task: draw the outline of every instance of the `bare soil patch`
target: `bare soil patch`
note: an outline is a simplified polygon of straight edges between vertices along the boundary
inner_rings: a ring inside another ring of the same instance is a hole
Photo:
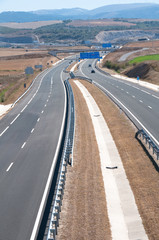
[[[104,188],[97,145],[94,132],[93,127],[86,103],[79,90],[72,81],[71,84],[73,88],[75,98],[76,114],[76,128],[75,137],[74,156],[74,160],[73,167],[68,167],[67,178],[65,188],[65,192],[63,202],[60,224],[58,231],[57,240],[63,240],[67,239],[72,240],[78,239],[79,240],[90,240],[94,239],[98,240],[111,239],[111,236],[109,222],[107,215],[105,196]]]
[[[130,49],[130,47],[145,48],[156,48],[157,47],[158,49],[159,45],[159,40],[155,40],[153,41],[149,41],[135,42],[126,44],[125,47],[129,47]]]

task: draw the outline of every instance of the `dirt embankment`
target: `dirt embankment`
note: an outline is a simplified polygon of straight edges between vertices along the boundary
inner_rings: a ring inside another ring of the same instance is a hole
[[[107,54],[103,60],[102,66],[103,70],[110,72],[110,74],[116,73],[115,71],[106,69],[105,66],[106,61],[110,61],[112,63],[112,67],[114,65],[119,66],[119,72],[123,75],[125,75],[129,77],[135,78],[139,76],[141,81],[142,80],[155,84],[159,84],[159,62],[157,61],[147,61],[140,63],[131,65],[130,66],[129,61],[135,58],[135,57],[142,56],[146,55],[159,54],[159,41],[154,42],[154,43],[150,42],[143,44],[145,43],[136,43],[127,45],[121,49],[111,53]],[[132,54],[127,57],[125,61],[119,63],[119,59],[124,55],[127,53],[129,53],[132,52]],[[143,47],[151,47],[142,51]],[[153,44],[157,47],[151,49],[152,44]],[[141,50],[141,51],[135,52],[133,52],[137,50]]]
[[[138,64],[130,69],[122,72],[125,75],[129,77],[136,78],[138,76],[142,79],[147,81],[148,82],[159,85],[159,62],[155,61],[156,62],[147,62]]]

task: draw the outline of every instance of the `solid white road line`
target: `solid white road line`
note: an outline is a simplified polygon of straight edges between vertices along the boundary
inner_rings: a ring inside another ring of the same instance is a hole
[[[128,108],[111,93],[109,92],[111,91],[109,91],[102,86],[96,82],[95,83],[95,84],[105,91],[117,101],[130,115],[140,124],[141,128],[143,128],[148,134],[157,144],[158,145],[159,145],[159,141],[157,141],[157,140],[149,131],[138,119]]]
[[[11,125],[15,122],[20,115],[19,113],[10,124]]]
[[[11,168],[14,163],[15,162],[12,162],[7,169],[6,172],[8,172]]]
[[[28,104],[21,110],[21,113],[27,108]]]
[[[49,188],[50,184],[51,184],[52,176],[53,175],[56,164],[57,157],[59,152],[61,142],[64,129],[65,118],[66,114],[66,92],[64,84],[62,78],[62,74],[61,76],[61,80],[63,85],[65,96],[65,103],[64,107],[63,118],[60,133],[57,145],[55,154],[53,160],[52,164],[48,178],[45,189],[43,195],[40,205],[37,215],[36,219],[32,232],[30,239],[31,240],[35,240],[39,224],[45,203]]]
[[[0,135],[1,137],[9,128],[9,126],[6,127],[6,128]]]

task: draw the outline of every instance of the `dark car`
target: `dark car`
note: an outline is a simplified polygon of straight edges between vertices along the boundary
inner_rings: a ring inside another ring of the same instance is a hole
[[[95,70],[91,70],[91,73],[95,73]]]

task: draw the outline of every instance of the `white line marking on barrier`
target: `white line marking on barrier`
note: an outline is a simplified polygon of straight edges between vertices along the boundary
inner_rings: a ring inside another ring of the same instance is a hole
[[[11,125],[15,122],[20,115],[19,113],[10,124]]]
[[[0,135],[1,137],[9,128],[9,127],[8,125],[5,129]]]
[[[15,162],[12,162],[7,169],[6,172],[8,172],[11,168],[14,163]]]

